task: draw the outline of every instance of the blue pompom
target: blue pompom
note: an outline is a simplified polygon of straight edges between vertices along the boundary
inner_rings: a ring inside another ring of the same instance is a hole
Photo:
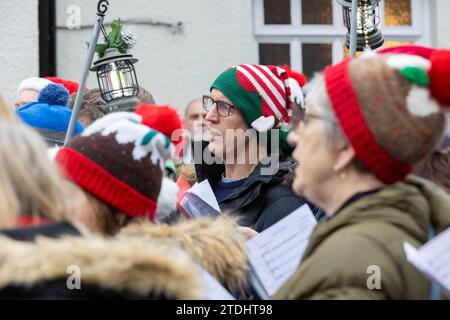
[[[50,105],[57,105],[66,106],[68,101],[69,93],[67,89],[63,86],[59,84],[49,84],[49,85],[42,89],[38,97],[38,101],[42,103],[46,103]]]

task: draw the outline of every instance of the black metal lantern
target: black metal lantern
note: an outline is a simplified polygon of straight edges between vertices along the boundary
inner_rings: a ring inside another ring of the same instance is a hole
[[[379,30],[380,20],[379,5],[382,0],[355,0],[358,1],[357,12],[357,34],[356,51],[364,51],[365,48],[375,49],[381,47],[384,43],[384,38],[380,28]],[[352,8],[352,0],[337,0],[340,5],[343,6],[343,10],[344,24],[348,31],[346,38],[346,47],[350,49],[350,39]]]
[[[139,91],[139,87],[135,71],[134,65],[138,60],[134,58],[131,54],[121,54],[117,48],[108,48],[105,52],[104,56],[94,63],[90,70],[95,72],[96,70],[99,87],[102,97],[107,104],[107,113],[118,111],[131,111],[135,109],[139,101],[137,97]]]

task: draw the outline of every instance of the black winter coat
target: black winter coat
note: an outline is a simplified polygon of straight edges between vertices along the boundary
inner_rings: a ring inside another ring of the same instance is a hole
[[[296,196],[291,188],[283,183],[288,173],[290,168],[293,164],[293,160],[289,157],[280,156],[280,159],[278,171],[272,175],[262,175],[261,170],[269,165],[258,164],[243,185],[234,190],[229,196],[219,203],[222,212],[229,210],[235,212],[240,219],[239,225],[250,227],[259,232],[263,231],[283,218],[307,202],[304,198]],[[210,165],[203,164],[195,164],[198,183],[207,179],[213,189],[214,189],[225,170],[223,165],[216,164]],[[312,205],[310,205],[317,219],[320,220],[323,216],[323,212]]]

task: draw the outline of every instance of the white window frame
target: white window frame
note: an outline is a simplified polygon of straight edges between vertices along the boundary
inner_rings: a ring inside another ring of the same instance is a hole
[[[264,0],[253,0],[254,16],[254,33],[258,44],[263,43],[281,43],[290,44],[290,49],[291,67],[295,70],[302,72],[302,43],[332,43],[332,59],[334,64],[342,60],[344,56],[344,44],[347,31],[343,24],[342,7],[338,4],[336,0],[332,0],[333,10],[333,25],[301,25],[301,1],[314,1],[312,0],[290,0],[291,10],[291,25],[264,25]],[[380,9],[380,16],[382,17],[380,25],[386,42],[397,41],[413,41],[419,45],[430,45],[431,40],[430,29],[430,5],[428,0],[411,0],[412,26],[402,26],[388,27],[384,26],[384,1],[381,2]],[[259,50],[256,51],[257,56],[255,61],[259,61]]]

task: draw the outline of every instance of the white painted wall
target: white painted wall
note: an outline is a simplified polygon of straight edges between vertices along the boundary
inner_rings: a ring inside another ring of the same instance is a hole
[[[0,34],[2,38],[0,49],[0,94],[6,97],[11,103],[15,101],[15,92],[20,82],[25,78],[39,75],[38,22],[38,0],[0,0]]]
[[[436,12],[436,19],[431,21],[436,21],[436,26],[435,30],[437,31],[436,38],[437,43],[435,44],[439,47],[445,47],[450,48],[450,18],[449,20],[450,14],[450,0],[436,0],[437,9]]]
[[[119,17],[123,20],[131,19],[150,19],[165,22],[174,22],[181,21],[183,25],[183,33],[173,34],[169,28],[146,25],[137,25],[138,44],[132,52],[139,60],[136,66],[138,81],[154,95],[158,103],[170,103],[181,111],[190,100],[209,92],[209,86],[218,74],[230,66],[241,63],[257,63],[257,44],[253,35],[252,10],[252,0],[169,0],[110,0],[106,21]],[[58,30],[57,44],[59,76],[79,80],[87,51],[84,41],[89,41],[92,30],[68,30],[67,28]],[[96,6],[97,1],[89,0],[57,0],[57,26],[64,26],[69,16],[66,12],[70,5],[81,5],[82,24],[93,24],[95,20]],[[90,73],[88,87],[97,86],[95,74]]]
[[[133,52],[140,60],[136,66],[140,83],[154,94],[158,103],[171,103],[182,111],[189,100],[208,92],[209,86],[215,77],[228,66],[240,63],[257,63],[257,45],[253,33],[253,6],[251,0],[110,0],[110,6],[107,15],[107,21],[120,16],[123,20],[132,19],[151,19],[164,22],[183,21],[183,32],[175,35],[168,28],[145,25],[138,25],[138,45]],[[3,44],[0,48],[1,63],[0,92],[13,102],[16,88],[23,78],[38,75],[38,0],[0,0],[0,32],[3,38]],[[57,24],[61,27],[57,34],[58,75],[79,82],[87,51],[84,42],[90,40],[92,29],[78,30],[68,30],[65,26],[69,15],[65,12],[70,5],[78,5],[81,9],[81,24],[94,24],[97,0],[57,0]],[[431,30],[435,33],[430,44],[450,48],[450,0],[421,0],[432,2]],[[89,77],[88,87],[97,87],[95,74],[91,73]]]

